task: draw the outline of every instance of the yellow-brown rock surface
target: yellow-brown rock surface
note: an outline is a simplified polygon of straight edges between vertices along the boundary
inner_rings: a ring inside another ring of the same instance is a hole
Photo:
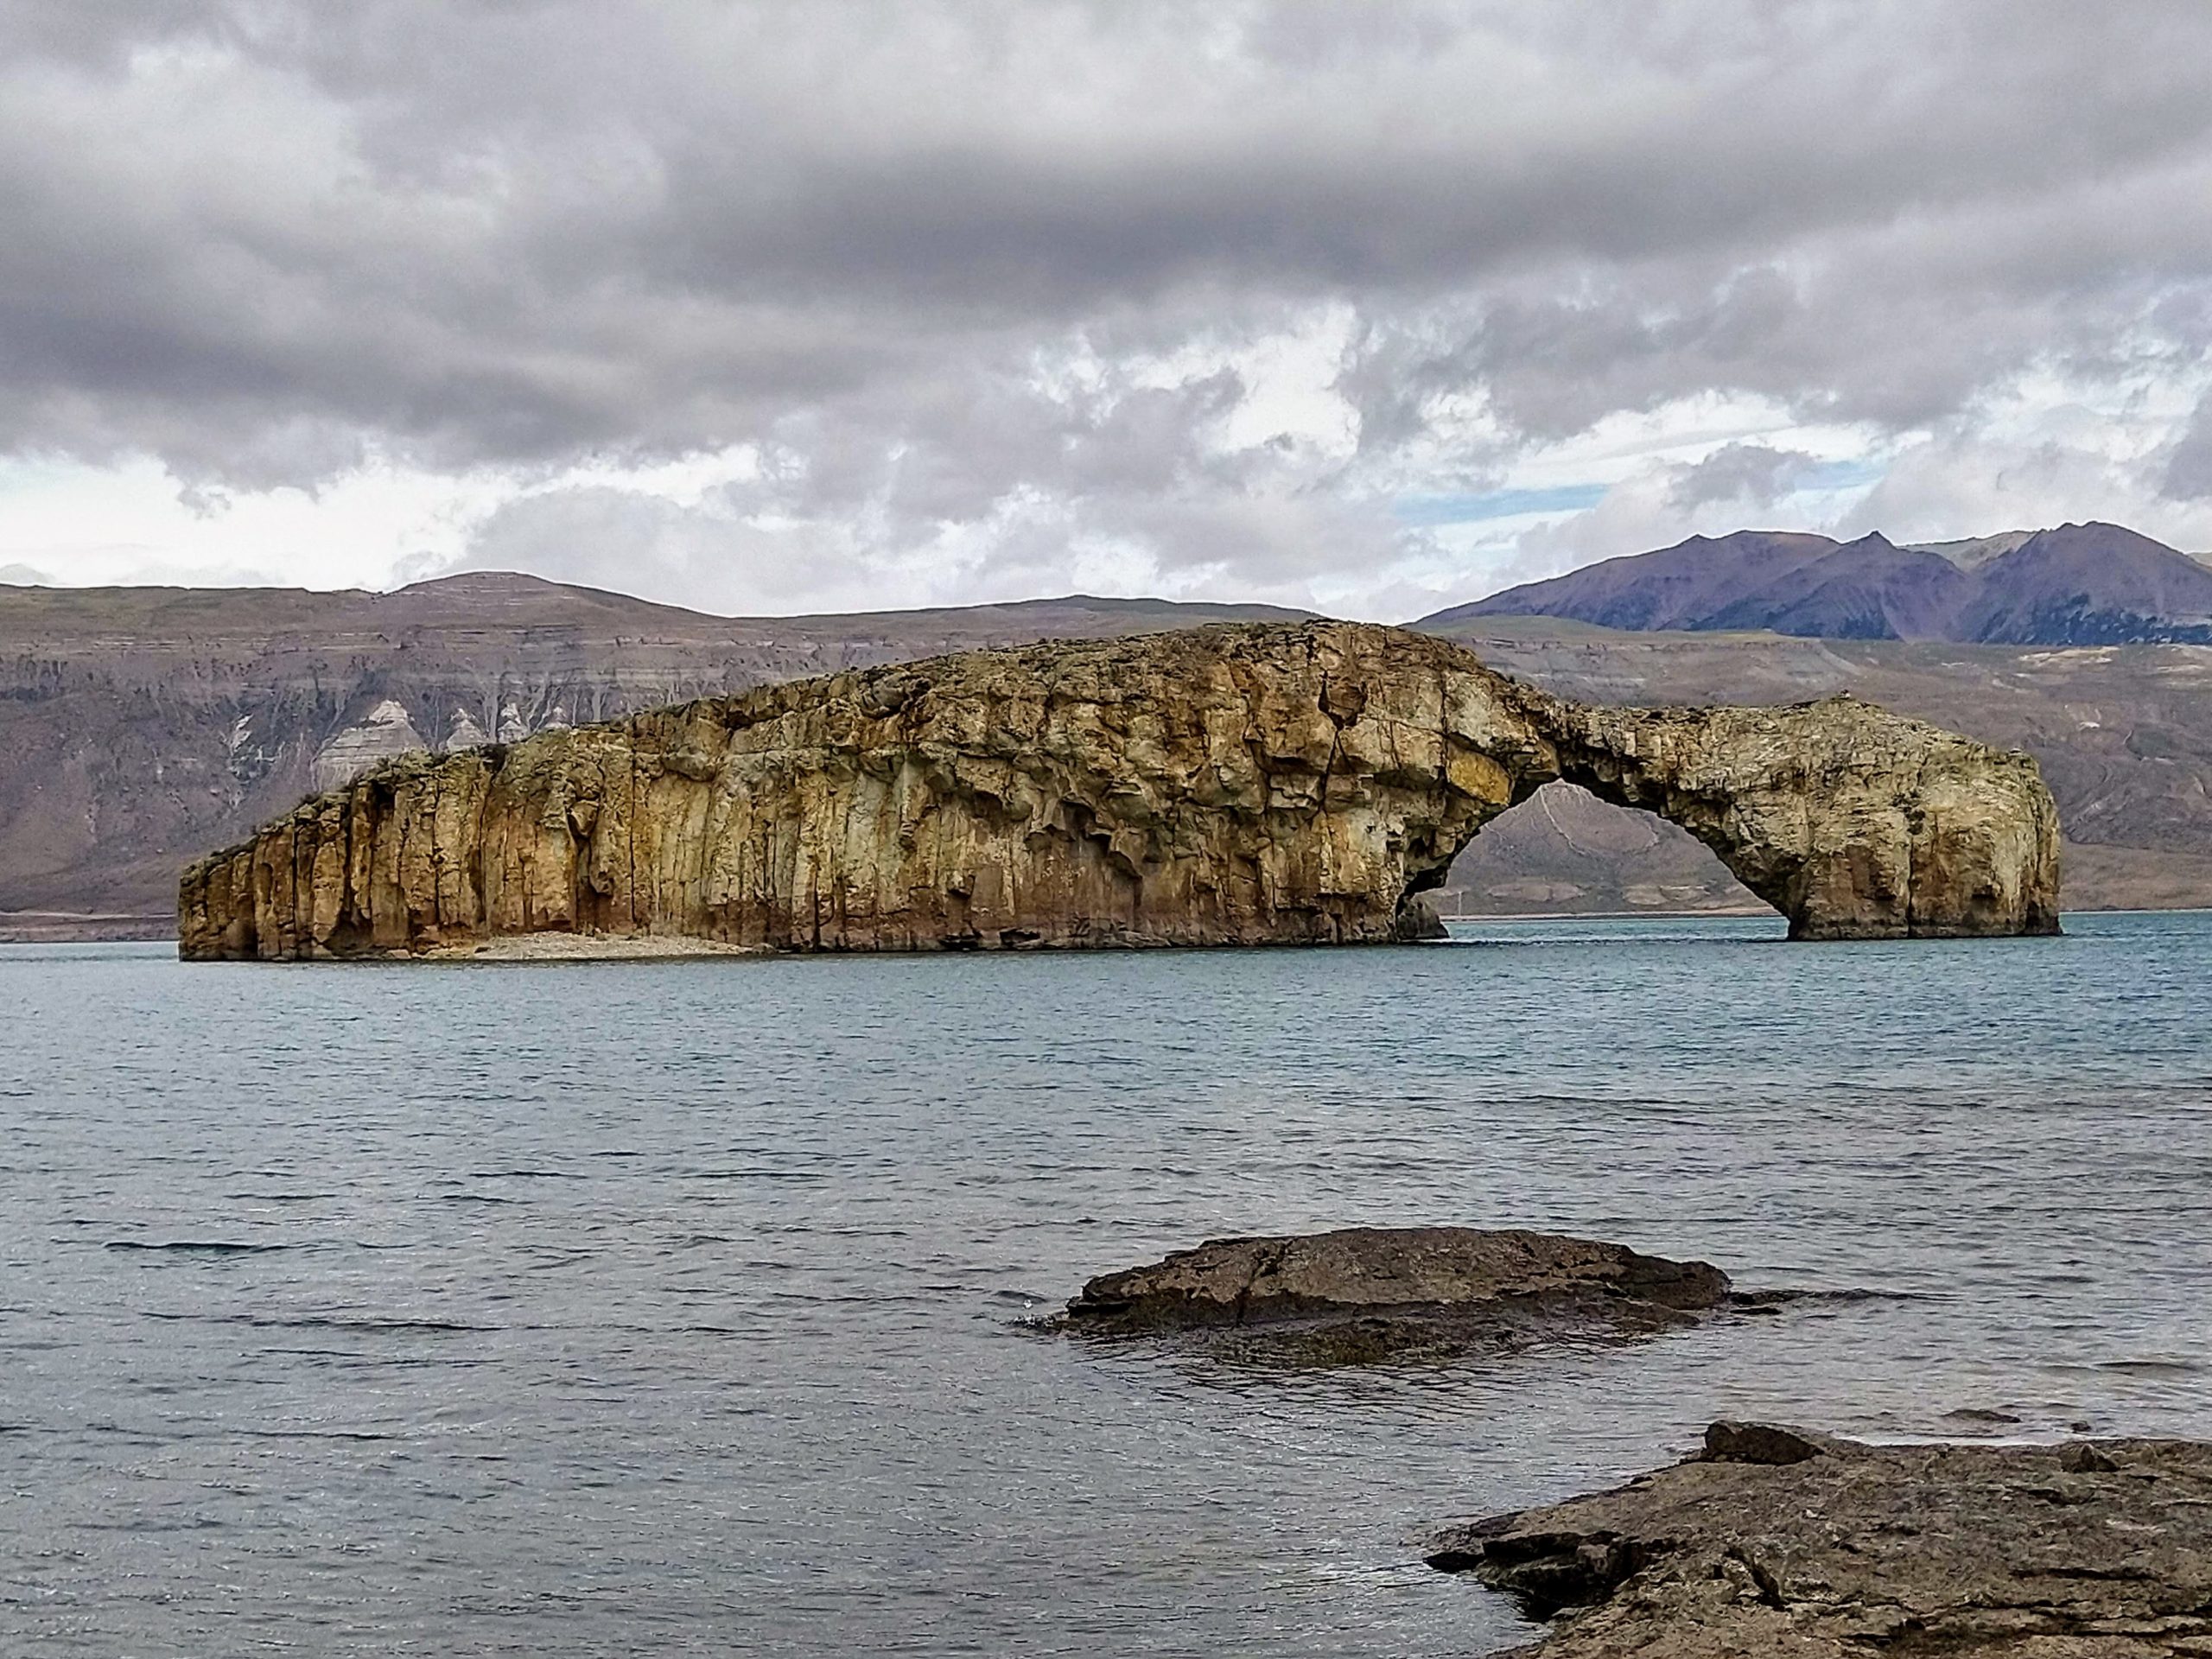
[[[1378,626],[1229,626],[1135,639],[984,652],[778,685],[474,750],[391,760],[188,869],[180,886],[181,953],[190,959],[327,957],[464,949],[510,936],[666,937],[793,950],[1379,942],[1433,931],[1421,899],[1483,823],[1557,777],[1682,823],[1808,938],[2042,933],[2056,931],[2056,813],[2031,761],[1843,697],[1786,709],[1643,709],[1576,706],[1503,677],[1447,642]]]

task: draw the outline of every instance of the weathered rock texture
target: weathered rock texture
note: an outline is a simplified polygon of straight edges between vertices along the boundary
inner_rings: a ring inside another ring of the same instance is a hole
[[[312,763],[311,774],[316,791],[340,789],[355,777],[381,761],[429,748],[402,706],[395,700],[386,699],[378,703],[359,724],[340,730],[318,750]]]
[[[1638,1478],[1622,1489],[1457,1529],[1438,1541],[1433,1565],[1473,1572],[1541,1618],[1565,1613],[1549,1638],[1522,1651],[1552,1659],[1835,1659],[1867,1654],[2004,1656],[2008,1659],[2142,1659],[2148,1655],[2212,1655],[2212,1445],[2180,1441],[2107,1440],[2052,1446],[1867,1446],[1756,1425],[1715,1424],[1702,1457]]]
[[[766,688],[463,752],[387,762],[186,871],[181,887],[181,952],[189,958],[309,958],[450,949],[518,932],[677,936],[779,949],[863,950],[1384,941],[1433,928],[1421,900],[1483,823],[1554,778],[1675,820],[1716,849],[1746,886],[1789,916],[1795,938],[1882,938],[2055,931],[2056,814],[2031,762],[1842,697],[1792,709],[1668,710],[1579,707],[1505,678],[1446,642],[1381,626],[1315,623],[1217,627],[1131,639],[979,652]]]
[[[1518,1342],[1565,1328],[1630,1333],[1668,1328],[1728,1300],[1731,1281],[1714,1266],[1643,1255],[1618,1244],[1520,1230],[1431,1227],[1348,1229],[1304,1236],[1244,1237],[1211,1241],[1155,1263],[1093,1279],[1070,1304],[1058,1324],[1071,1333],[1114,1337],[1192,1332],[1207,1339],[1230,1335],[1231,1351],[1278,1352],[1300,1360],[1343,1363]]]

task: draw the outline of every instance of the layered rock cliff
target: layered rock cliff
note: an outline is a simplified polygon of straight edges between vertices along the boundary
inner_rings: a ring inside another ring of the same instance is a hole
[[[190,958],[340,957],[452,949],[525,933],[673,937],[785,950],[884,950],[1382,941],[1433,928],[1421,899],[1485,822],[1555,778],[1674,820],[1707,843],[1803,938],[2041,933],[2056,929],[2057,816],[2032,762],[1843,697],[1788,709],[1643,709],[1576,706],[1497,675],[1457,646],[1389,627],[1318,622],[1212,627],[1139,639],[984,652],[769,687],[466,752],[391,760],[188,869],[180,888],[181,953]]]
[[[229,588],[0,588],[0,942],[60,937],[170,937],[179,865],[245,836],[309,794],[339,787],[378,761],[410,751],[503,741],[777,682],[967,650],[1022,645],[1046,639],[1116,637],[1217,621],[1298,620],[1275,608],[1073,598],[915,612],[747,619],[714,616],[517,575],[476,572],[382,594]]]

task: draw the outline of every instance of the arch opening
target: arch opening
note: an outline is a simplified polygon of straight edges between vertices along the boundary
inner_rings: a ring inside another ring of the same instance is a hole
[[[1609,803],[1575,783],[1554,779],[1484,825],[1452,861],[1440,887],[1427,897],[1444,920],[1516,916],[1669,915],[1774,915],[1780,913],[1739,882],[1713,851],[1677,824],[1649,811]]]

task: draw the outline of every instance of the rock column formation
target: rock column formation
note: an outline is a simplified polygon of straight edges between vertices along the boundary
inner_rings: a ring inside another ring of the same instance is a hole
[[[1804,939],[2044,933],[2056,931],[2056,811],[2031,761],[1843,697],[1793,708],[1660,710],[1573,705],[1494,673],[1456,645],[1392,628],[1329,622],[1214,627],[1138,639],[979,652],[779,685],[446,755],[387,761],[187,870],[180,888],[181,953],[188,959],[304,959],[467,950],[506,936],[664,937],[779,950],[891,950],[1377,942],[1434,931],[1424,893],[1485,822],[1555,778],[1674,820],[1705,842]]]

